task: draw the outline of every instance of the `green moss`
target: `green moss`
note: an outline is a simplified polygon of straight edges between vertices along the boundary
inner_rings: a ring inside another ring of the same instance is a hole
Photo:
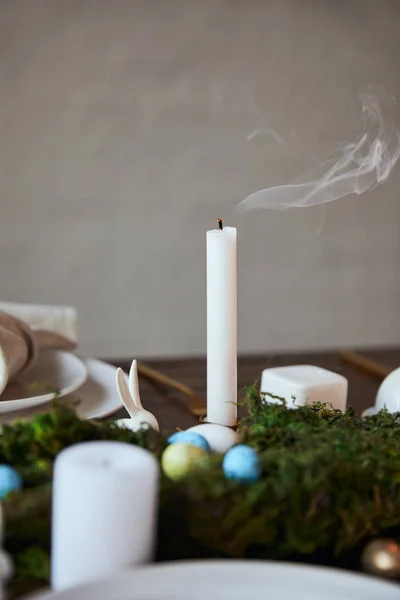
[[[347,564],[359,547],[376,535],[400,535],[400,413],[392,415],[385,411],[361,421],[350,408],[344,415],[322,404],[288,409],[283,401],[271,404],[262,404],[256,386],[246,389],[245,405],[248,413],[239,426],[240,441],[251,445],[259,452],[262,465],[262,478],[254,484],[243,485],[224,478],[221,467],[222,456],[211,455],[183,481],[174,483],[161,477],[158,560],[223,556],[266,558]],[[166,445],[166,437],[151,431],[136,433],[120,429],[111,423],[79,421],[73,409],[54,405],[49,414],[37,416],[33,422],[5,426],[0,437],[0,461],[9,463],[19,470],[25,481],[24,491],[11,494],[5,501],[6,520],[6,547],[16,562],[16,587],[31,580],[42,581],[48,578],[50,539],[51,478],[53,461],[59,451],[70,444],[95,439],[119,440],[146,447],[159,458]]]

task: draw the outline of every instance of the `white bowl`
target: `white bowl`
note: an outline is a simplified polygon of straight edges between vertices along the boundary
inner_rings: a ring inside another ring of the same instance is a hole
[[[390,373],[382,382],[378,390],[374,406],[364,411],[362,415],[364,417],[373,415],[386,408],[391,413],[400,412],[400,368],[397,368]]]

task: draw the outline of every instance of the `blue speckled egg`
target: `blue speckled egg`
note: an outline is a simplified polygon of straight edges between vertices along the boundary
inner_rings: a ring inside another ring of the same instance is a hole
[[[169,437],[168,442],[169,444],[182,443],[195,446],[203,449],[208,452],[210,451],[210,445],[208,441],[201,435],[197,433],[188,431],[179,431]]]
[[[0,499],[3,499],[8,493],[12,491],[21,489],[23,484],[22,479],[18,472],[9,465],[7,464],[0,464]]]
[[[225,454],[222,465],[225,476],[229,479],[234,479],[244,483],[250,483],[258,480],[261,475],[261,467],[259,457],[256,451],[249,446],[242,444],[231,447],[226,454]]]

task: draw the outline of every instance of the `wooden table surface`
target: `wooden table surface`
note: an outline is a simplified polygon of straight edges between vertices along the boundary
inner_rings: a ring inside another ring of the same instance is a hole
[[[270,354],[238,357],[238,385],[240,390],[259,379],[264,368],[294,364],[313,364],[334,371],[343,375],[348,379],[349,385],[348,405],[353,407],[360,413],[364,409],[374,404],[376,393],[380,383],[379,379],[360,371],[352,365],[344,364],[341,360],[339,352],[330,351],[299,354]],[[187,400],[180,394],[165,388],[157,387],[142,378],[140,384],[141,396],[144,407],[155,414],[162,429],[170,432],[178,428],[187,428],[198,423],[198,419],[189,413]],[[206,358],[191,359],[145,360],[147,364],[167,375],[189,386],[199,395],[205,398],[206,382]],[[363,351],[362,354],[391,368],[395,368],[400,365],[400,348],[383,350]],[[125,359],[110,362],[129,371],[130,361]],[[125,410],[120,410],[114,417],[119,418],[126,416]]]

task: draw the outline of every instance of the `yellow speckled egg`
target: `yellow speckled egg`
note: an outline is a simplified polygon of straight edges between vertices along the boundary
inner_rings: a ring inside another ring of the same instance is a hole
[[[177,443],[175,444],[170,444],[165,450],[162,456],[161,465],[164,472],[167,477],[173,480],[178,480],[184,478],[198,460],[204,458],[208,453],[203,448],[183,443]]]

